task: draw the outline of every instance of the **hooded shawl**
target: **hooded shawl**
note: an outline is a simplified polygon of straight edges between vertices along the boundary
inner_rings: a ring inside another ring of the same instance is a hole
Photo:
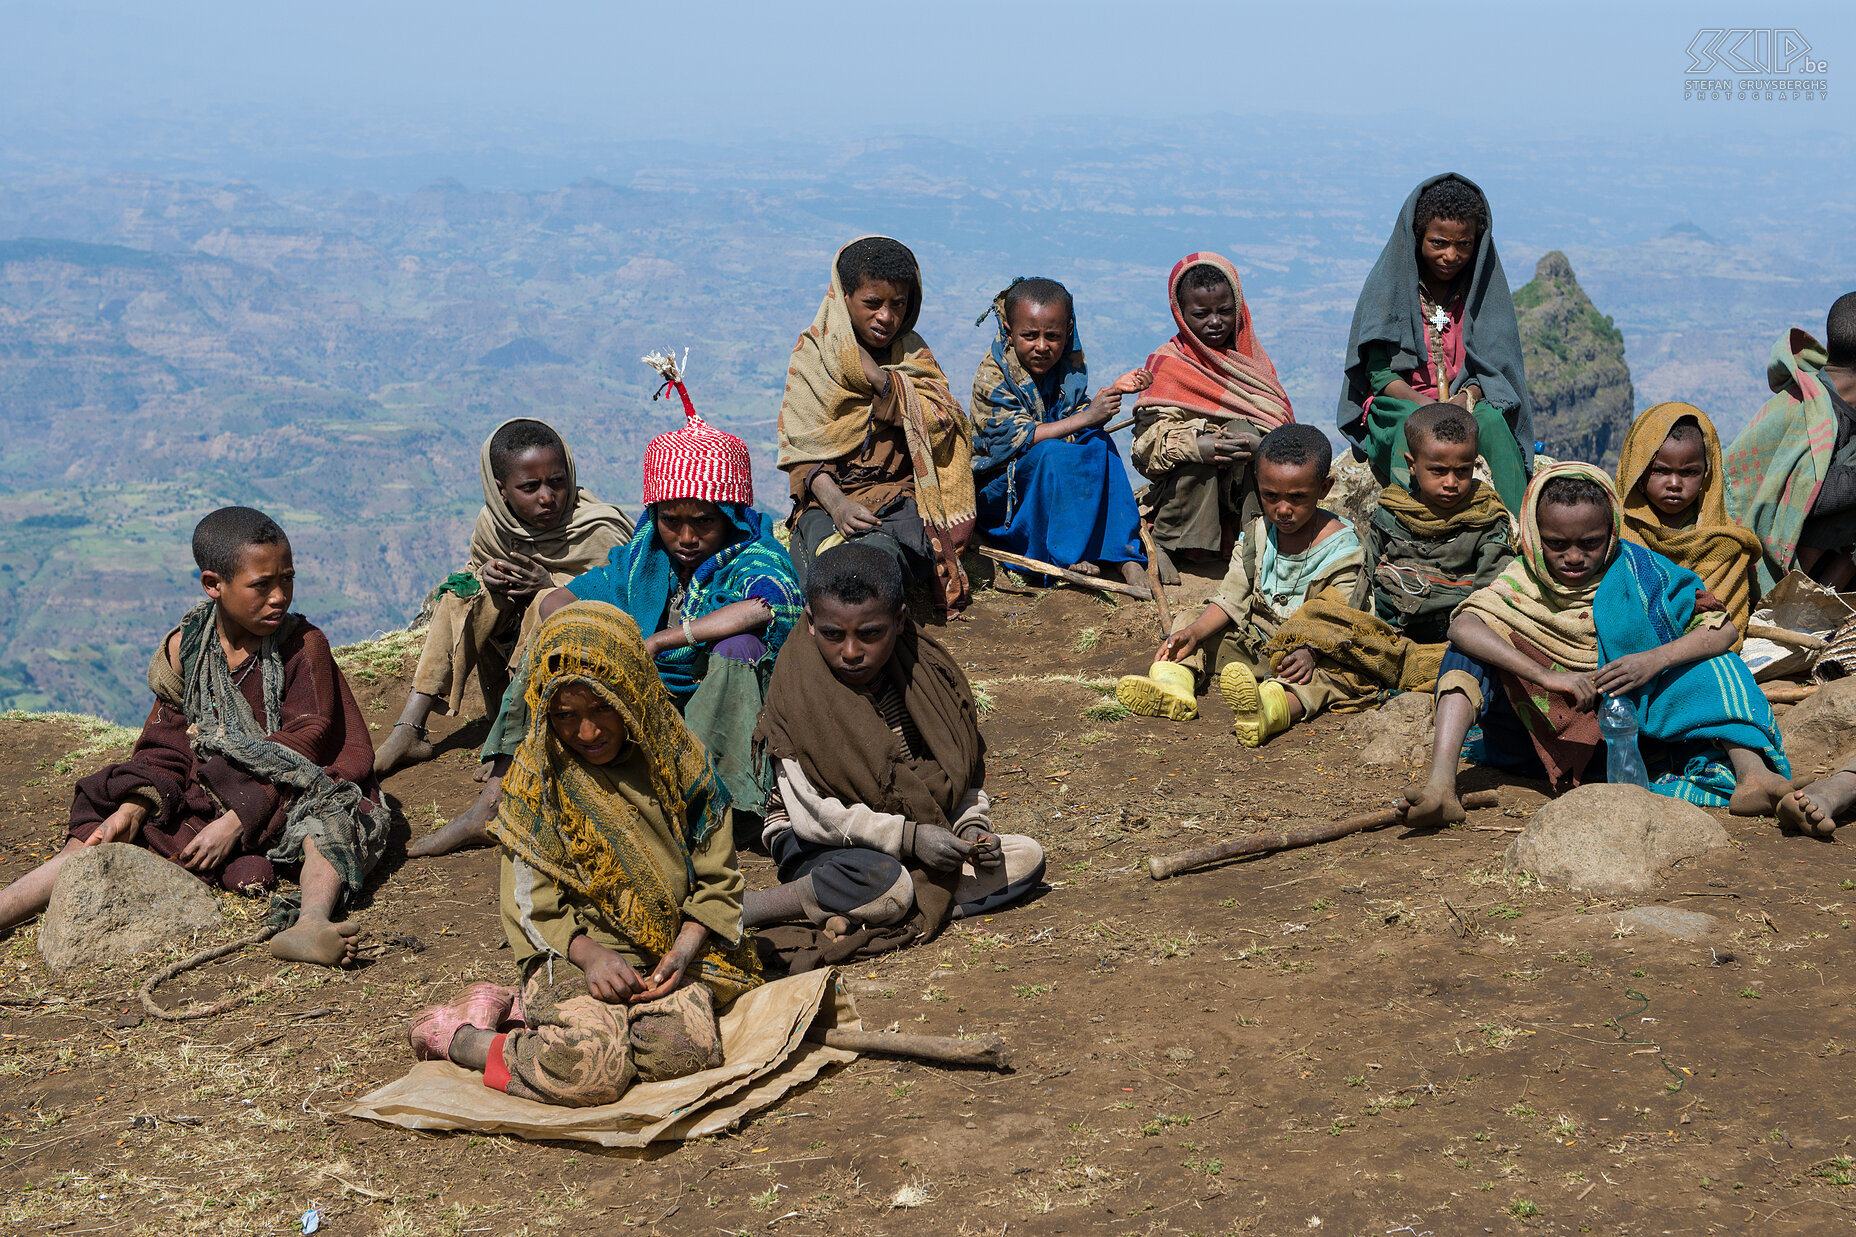
[[[1418,368],[1430,354],[1420,308],[1420,276],[1415,216],[1419,196],[1430,186],[1448,178],[1457,179],[1488,201],[1477,185],[1457,173],[1426,178],[1405,200],[1386,244],[1360,291],[1345,351],[1345,374],[1337,414],[1340,431],[1355,443],[1365,445],[1365,403],[1374,393],[1368,370],[1367,348],[1377,342],[1391,345],[1391,367],[1402,374]],[[1533,427],[1524,374],[1520,338],[1511,292],[1493,242],[1492,209],[1465,282],[1458,277],[1465,304],[1462,327],[1464,360],[1455,384],[1477,383],[1486,400],[1502,413],[1520,446],[1524,465],[1531,470],[1533,455]]]
[[[912,466],[917,510],[928,528],[937,563],[938,600],[949,609],[965,604],[968,586],[957,556],[970,537],[977,514],[972,464],[972,426],[951,394],[946,378],[925,341],[914,330],[921,311],[922,286],[918,264],[909,307],[901,327],[879,365],[901,382],[901,418]],[[811,325],[800,334],[792,354],[778,420],[778,467],[790,473],[803,465],[829,462],[859,451],[872,429],[872,405],[878,394],[862,368],[857,340],[834,254],[828,289]]]
[[[1559,670],[1592,672],[1599,666],[1597,630],[1592,607],[1605,573],[1601,570],[1589,583],[1570,589],[1556,580],[1545,559],[1540,539],[1538,516],[1540,496],[1546,484],[1557,477],[1581,477],[1602,486],[1610,500],[1613,537],[1603,559],[1607,567],[1616,556],[1622,533],[1621,508],[1611,476],[1596,466],[1579,462],[1560,462],[1539,471],[1529,485],[1521,506],[1518,554],[1491,585],[1471,593],[1456,612],[1474,614],[1505,638],[1519,636],[1546,655]]]
[[[516,420],[535,420],[531,418],[514,418],[501,424],[487,436],[480,450],[480,472],[485,504],[477,519],[470,543],[470,568],[474,572],[491,559],[507,559],[518,553],[537,560],[560,584],[600,564],[613,546],[625,543],[633,531],[633,522],[620,510],[596,499],[590,491],[579,487],[572,449],[561,438],[569,492],[575,495],[561,526],[541,534],[518,519],[500,493],[491,462],[490,445],[497,431]]]
[[[1018,280],[996,295],[990,309],[974,325],[981,325],[989,314],[997,319],[998,330],[990,349],[976,371],[970,404],[974,438],[973,470],[982,477],[1012,463],[1029,449],[1038,425],[1062,420],[1082,410],[1088,402],[1087,369],[1074,312],[1071,316],[1070,335],[1066,349],[1049,373],[1040,379],[1029,373],[1012,346],[1005,304],[1006,296],[1022,280]]]
[[[764,601],[774,613],[762,637],[770,654],[777,653],[805,606],[788,552],[773,535],[773,521],[753,508],[733,503],[718,503],[719,508],[732,527],[730,542],[694,569],[681,608],[682,617],[691,622],[724,607],[752,598]],[[656,531],[655,507],[647,507],[643,518],[648,532],[610,550],[607,568],[586,575],[568,585],[579,599],[603,602],[627,612],[642,631],[655,632],[663,620],[678,574]],[[674,697],[685,701],[697,690],[704,650],[687,645],[659,652],[654,661],[662,681]]]
[[[341,881],[342,898],[351,902],[382,855],[396,814],[383,797],[376,805],[355,782],[334,778],[305,755],[266,737],[281,728],[286,672],[279,650],[302,620],[299,615],[289,614],[277,631],[263,639],[255,655],[263,683],[264,719],[256,718],[234,679],[217,628],[217,603],[209,599],[191,608],[179,626],[178,673],[167,659],[165,639],[150,662],[147,681],[154,694],[186,717],[193,749],[202,762],[220,756],[248,775],[294,793],[287,811],[283,831],[266,857],[277,863],[302,863],[305,841],[312,838]],[[273,896],[268,923],[282,929],[294,924],[300,912],[300,893]],[[347,695],[346,683],[338,678],[342,694]]]
[[[1819,372],[1827,361],[1825,349],[1806,330],[1791,329],[1774,344],[1768,363],[1768,384],[1774,394],[1729,447],[1724,460],[1729,516],[1757,534],[1765,549],[1758,567],[1761,592],[1770,590],[1794,565],[1800,533],[1829,471],[1836,445],[1837,417]]]
[[[1619,457],[1617,489],[1623,495],[1623,537],[1670,559],[1698,574],[1708,591],[1721,601],[1743,640],[1756,592],[1756,571],[1764,548],[1757,534],[1728,520],[1721,450],[1716,429],[1707,415],[1691,404],[1665,401],[1651,407],[1634,422],[1623,443]],[[1641,487],[1654,457],[1679,419],[1693,417],[1702,433],[1706,474],[1701,491],[1684,525],[1669,525]]]
[[[703,748],[677,712],[630,617],[598,602],[575,602],[560,609],[535,630],[527,658],[527,704],[533,720],[503,782],[501,803],[488,831],[514,857],[590,901],[615,928],[649,956],[660,958],[672,948],[683,921],[682,909],[643,838],[648,825],[622,795],[607,788],[595,771],[560,741],[546,717],[555,693],[568,684],[589,688],[620,714],[630,741],[644,752],[653,796],[669,821],[668,833],[689,868],[690,855],[724,824],[728,797]],[[723,1003],[762,981],[751,939],[746,934],[731,948],[711,935],[698,959],[699,976]]]
[[[1145,366],[1154,381],[1136,400],[1135,409],[1166,407],[1222,421],[1237,417],[1249,420],[1266,431],[1294,421],[1292,407],[1269,356],[1258,339],[1235,266],[1215,253],[1199,252],[1184,257],[1173,267],[1168,284],[1170,306],[1177,328],[1175,336],[1149,356]],[[1230,348],[1221,351],[1208,348],[1189,330],[1180,305],[1180,285],[1187,271],[1196,266],[1208,266],[1218,271],[1230,284],[1237,304],[1238,318]]]

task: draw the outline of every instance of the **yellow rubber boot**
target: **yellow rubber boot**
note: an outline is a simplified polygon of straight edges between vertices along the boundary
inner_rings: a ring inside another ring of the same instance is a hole
[[[1244,746],[1257,747],[1272,737],[1289,729],[1291,725],[1287,689],[1274,680],[1258,682],[1248,667],[1234,662],[1226,667],[1220,676],[1220,690],[1234,714],[1234,734]]]
[[[1194,675],[1189,667],[1176,662],[1154,662],[1147,675],[1130,675],[1121,677],[1116,690],[1116,699],[1135,713],[1178,721],[1192,721],[1197,715]]]

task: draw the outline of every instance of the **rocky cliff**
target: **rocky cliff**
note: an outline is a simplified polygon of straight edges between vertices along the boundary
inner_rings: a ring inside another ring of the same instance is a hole
[[[1609,468],[1614,466],[1625,434],[1635,416],[1633,390],[1622,336],[1610,317],[1600,313],[1580,286],[1564,253],[1552,250],[1539,261],[1534,279],[1514,293],[1537,440],[1545,454],[1561,459],[1585,460]]]

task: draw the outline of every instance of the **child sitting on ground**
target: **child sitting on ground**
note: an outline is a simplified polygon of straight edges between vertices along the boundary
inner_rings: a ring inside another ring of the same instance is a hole
[[[85,847],[108,843],[138,843],[229,891],[256,892],[275,887],[277,866],[299,869],[300,900],[274,898],[271,923],[287,928],[268,944],[275,957],[332,966],[353,960],[358,925],[333,920],[344,900],[357,894],[383,851],[394,816],[374,783],[369,731],[321,631],[290,610],[296,576],[289,542],[280,526],[255,509],[236,507],[213,511],[195,526],[192,546],[206,600],[194,607],[154,653],[147,674],[156,699],[130,759],[83,778],[76,786],[65,847],[53,858],[0,892],[0,931],[15,926],[44,910],[60,868]]]
[[[952,613],[966,607],[969,584],[958,559],[976,522],[971,423],[950,392],[945,376],[924,340],[914,331],[924,301],[920,269],[911,250],[891,238],[871,235],[840,249],[832,265],[830,286],[812,323],[799,337],[791,358],[778,421],[778,465],[792,480],[791,553],[798,580],[804,584],[813,556],[836,544],[864,541],[887,553],[908,578],[932,582],[937,605]]]
[[[1282,657],[1272,671],[1264,646],[1306,599],[1330,588],[1356,611],[1365,604],[1369,587],[1361,545],[1351,524],[1320,506],[1331,489],[1332,449],[1325,435],[1313,426],[1290,424],[1271,430],[1256,447],[1256,486],[1263,513],[1243,531],[1220,589],[1200,616],[1173,633],[1160,647],[1148,675],[1122,677],[1116,697],[1134,712],[1186,721],[1197,715],[1196,694],[1211,672],[1218,675],[1220,688],[1236,714],[1236,735],[1244,745],[1254,746],[1345,696],[1317,667],[1313,652],[1301,648]]]
[[[709,426],[694,410],[680,381],[672,380],[685,401],[686,425],[650,441],[643,462],[644,531],[609,552],[610,561],[545,594],[537,608],[541,618],[576,600],[600,601],[628,613],[646,635],[645,645],[675,705],[704,746],[738,814],[747,821],[761,813],[772,774],[753,756],[752,739],[774,658],[804,606],[787,552],[774,536],[773,522],[753,507],[751,458],[744,440]],[[525,706],[526,682],[520,670],[507,691],[482,753],[491,772],[476,802],[448,826],[408,847],[411,857],[436,855],[487,841],[486,827],[496,812],[500,782],[532,722]]]
[[[796,971],[931,940],[949,919],[988,912],[1011,903],[1035,887],[1044,870],[1043,851],[1031,838],[994,832],[984,782],[984,744],[970,687],[957,659],[907,617],[902,576],[892,560],[873,547],[853,544],[828,550],[816,559],[806,585],[808,633],[788,641],[778,658],[756,739],[777,771],[762,834],[783,884],[747,894],[742,917]]]
[[[1405,420],[1427,402],[1456,402],[1473,413],[1480,427],[1480,449],[1501,500],[1511,511],[1519,501],[1532,465],[1533,431],[1522,360],[1522,348],[1510,290],[1493,242],[1491,211],[1480,188],[1453,172],[1429,178],[1411,192],[1402,207],[1389,240],[1362,287],[1351,326],[1338,417],[1340,430],[1362,450],[1380,483],[1405,483]]]
[[[1773,394],[1727,450],[1725,460],[1729,515],[1759,535],[1764,551],[1759,569],[1761,591],[1771,590],[1795,565],[1832,588],[1845,589],[1856,574],[1856,405],[1856,291],[1839,297],[1828,312],[1823,345],[1802,329],[1791,329],[1775,343],[1768,361],[1767,380]]]
[[[409,1027],[414,1054],[482,1072],[484,1085],[521,1098],[579,1108],[615,1102],[634,1083],[676,1078],[724,1064],[716,1010],[763,981],[753,946],[744,938],[739,917],[743,879],[736,863],[726,796],[701,746],[672,705],[635,622],[610,606],[591,602],[569,604],[537,625],[525,662],[529,711],[536,717],[512,764],[492,832],[501,846],[501,917],[522,987],[474,984],[454,1004],[426,1009]]]
[[[1374,594],[1373,614],[1362,613],[1337,594],[1310,595],[1264,647],[1274,660],[1304,648],[1316,655],[1318,672],[1345,695],[1328,702],[1329,709],[1352,712],[1374,705],[1390,692],[1433,690],[1453,611],[1471,593],[1494,582],[1513,557],[1509,516],[1492,489],[1475,478],[1478,428],[1473,416],[1456,404],[1432,404],[1414,413],[1407,423],[1409,491],[1396,484],[1385,487],[1373,508],[1367,528],[1366,563]]]
[[[1146,586],[1138,509],[1120,456],[1103,427],[1119,410],[1123,396],[1146,389],[1149,379],[1145,371],[1132,371],[1089,398],[1086,366],[1069,291],[1049,279],[1019,279],[995,297],[991,313],[999,322],[997,337],[976,371],[970,407],[975,428],[974,462],[982,527],[988,539],[1007,551],[1091,575],[1113,566],[1131,586]]]
[[[1219,560],[1257,510],[1249,482],[1251,459],[1261,435],[1294,420],[1293,410],[1269,356],[1258,339],[1235,266],[1221,256],[1209,252],[1189,254],[1172,269],[1167,289],[1177,334],[1149,357],[1144,367],[1152,382],[1137,400],[1131,457],[1137,469],[1152,482],[1142,498],[1142,514],[1151,520],[1153,539],[1160,553],[1155,565],[1163,583],[1178,583],[1173,557]]]
[[[634,526],[623,513],[578,487],[572,453],[551,426],[536,420],[515,419],[502,423],[483,444],[479,461],[484,503],[471,538],[468,566],[441,584],[405,709],[375,757],[374,770],[382,778],[398,767],[432,759],[433,749],[424,723],[434,707],[454,716],[461,708],[467,680],[475,669],[487,713],[494,715],[504,691],[526,612],[537,596],[603,562],[610,549],[627,541]]]
[[[1623,497],[1623,536],[1698,574],[1708,592],[1721,602],[1742,639],[1758,593],[1757,570],[1764,547],[1756,534],[1728,519],[1720,445],[1716,429],[1705,413],[1687,403],[1663,402],[1649,408],[1633,423],[1622,445],[1618,467],[1618,490]]]
[[[1456,614],[1438,682],[1434,744],[1427,782],[1408,791],[1402,803],[1407,825],[1436,827],[1465,819],[1456,788],[1456,760],[1469,729],[1481,719],[1485,763],[1524,776],[1543,776],[1557,790],[1606,776],[1596,709],[1606,696],[1625,699],[1635,711],[1644,762],[1655,792],[1749,816],[1771,814],[1791,787],[1771,710],[1743,661],[1729,652],[1739,633],[1696,574],[1622,537],[1621,505],[1608,475],[1590,464],[1559,463],[1542,470],[1529,485],[1521,509],[1519,554],[1494,584],[1471,595]]]

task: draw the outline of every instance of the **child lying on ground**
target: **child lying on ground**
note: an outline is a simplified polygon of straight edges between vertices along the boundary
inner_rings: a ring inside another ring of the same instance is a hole
[[[969,683],[955,658],[907,617],[901,574],[891,559],[872,547],[850,544],[818,556],[806,585],[808,634],[789,640],[778,658],[756,740],[776,767],[776,786],[768,802],[763,838],[778,866],[781,886],[747,894],[743,917],[796,971],[932,939],[950,918],[986,912],[1013,902],[1037,884],[1044,870],[1043,850],[1031,838],[994,832],[984,782],[984,744]]]
[[[408,1038],[420,1059],[445,1059],[483,1073],[484,1085],[527,1099],[578,1107],[612,1103],[636,1081],[661,1081],[723,1064],[716,1010],[762,982],[758,962],[740,924],[741,875],[736,864],[727,798],[701,746],[673,707],[635,622],[609,605],[570,603],[537,626],[526,661],[528,709],[540,722],[528,730],[509,772],[492,832],[501,847],[501,902],[504,931],[521,976],[521,988],[475,984],[451,1005],[429,1008],[412,1022]]]
[[[1620,697],[1632,703],[1653,791],[1709,806],[1727,805],[1735,815],[1770,815],[1791,787],[1771,710],[1744,663],[1730,652],[1738,631],[1694,573],[1621,537],[1621,507],[1608,475],[1591,465],[1562,462],[1538,473],[1523,499],[1519,555],[1494,584],[1471,595],[1457,612],[1437,687],[1436,728],[1429,778],[1404,797],[1406,824],[1435,827],[1465,818],[1454,783],[1458,753],[1471,726],[1481,719],[1486,763],[1525,776],[1543,776],[1557,790],[1604,777],[1596,709],[1602,697]]]
[[[1708,592],[1721,602],[1742,637],[1756,600],[1762,544],[1756,534],[1728,519],[1719,438],[1710,418],[1689,403],[1663,402],[1649,408],[1633,424],[1622,445],[1618,467],[1618,491],[1623,497],[1623,536],[1698,574]]]
[[[1492,583],[1513,557],[1509,516],[1492,489],[1474,477],[1479,427],[1471,415],[1456,404],[1432,404],[1415,412],[1406,424],[1410,492],[1395,483],[1383,489],[1367,527],[1366,564],[1373,588],[1374,613],[1362,613],[1337,594],[1310,595],[1264,647],[1276,665],[1300,649],[1315,654],[1318,674],[1341,693],[1326,706],[1339,711],[1357,711],[1380,701],[1388,691],[1432,691],[1443,655],[1451,614],[1467,595]],[[1236,681],[1228,690],[1245,701],[1275,691],[1267,682],[1254,688],[1241,680],[1246,671],[1234,667],[1224,672]]]
[[[981,525],[990,541],[1008,551],[1091,575],[1111,566],[1130,584],[1145,587],[1145,556],[1140,543],[1140,517],[1125,468],[1111,438],[1100,429],[1118,412],[1123,396],[1144,390],[1150,380],[1144,370],[1127,374],[1089,398],[1086,366],[1068,290],[1049,279],[1020,279],[995,297],[992,313],[999,321],[998,335],[976,371],[970,407],[975,428],[974,459]]]
[[[1261,435],[1295,419],[1290,402],[1256,333],[1235,266],[1215,253],[1192,253],[1174,265],[1167,287],[1177,334],[1149,357],[1144,368],[1153,382],[1137,400],[1131,457],[1138,470],[1152,482],[1141,502],[1161,557],[1156,564],[1164,583],[1178,583],[1171,557],[1218,559],[1256,512],[1249,482],[1251,458]]]
[[[871,235],[840,249],[832,266],[830,287],[811,325],[800,335],[791,358],[779,418],[779,467],[790,475],[792,496],[791,551],[797,577],[803,585],[813,556],[843,542],[868,542],[890,556],[907,577],[932,583],[937,604],[952,613],[966,608],[970,588],[958,558],[972,532],[976,517],[971,422],[954,398],[932,352],[915,329],[924,299],[920,269],[910,249],[890,238]]]
[[[238,506],[209,513],[193,531],[193,552],[207,600],[192,608],[150,659],[149,682],[156,699],[130,759],[83,778],[76,786],[66,844],[58,855],[0,892],[0,931],[42,912],[63,863],[86,847],[109,842],[140,844],[229,891],[255,892],[275,887],[277,866],[298,871],[301,899],[274,898],[271,922],[287,927],[268,946],[280,958],[334,966],[353,960],[358,925],[333,920],[344,899],[356,895],[384,849],[393,816],[374,782],[369,731],[320,630],[289,610],[296,580],[290,546],[281,527],[260,512]]]
[[[1243,531],[1220,589],[1201,615],[1163,641],[1148,675],[1122,677],[1116,697],[1134,712],[1184,721],[1197,715],[1196,695],[1212,672],[1218,674],[1221,689],[1237,714],[1236,732],[1240,741],[1252,747],[1346,694],[1317,669],[1314,654],[1303,648],[1282,657],[1269,681],[1258,684],[1257,677],[1272,674],[1264,645],[1307,598],[1332,588],[1354,610],[1365,604],[1369,586],[1361,546],[1351,524],[1319,506],[1332,488],[1332,451],[1325,434],[1311,426],[1291,424],[1270,431],[1256,448],[1256,485],[1264,513]]]
[[[479,461],[484,503],[472,534],[468,566],[441,584],[407,703],[375,758],[374,771],[382,778],[398,767],[430,760],[434,752],[424,723],[435,706],[454,716],[462,706],[466,683],[475,669],[487,713],[493,715],[502,697],[527,610],[539,595],[602,562],[611,548],[627,541],[633,525],[623,513],[578,487],[572,453],[551,426],[537,420],[513,419],[500,425],[483,444]]]
[[[545,594],[537,608],[542,618],[577,599],[602,602],[627,612],[647,635],[645,645],[674,703],[705,747],[737,813],[750,818],[761,813],[772,775],[752,753],[752,737],[775,655],[798,619],[803,604],[786,549],[775,539],[772,521],[753,508],[751,459],[744,440],[711,427],[697,415],[685,396],[687,424],[650,442],[643,461],[644,531],[609,552],[610,561]],[[486,827],[495,814],[502,777],[531,724],[521,671],[507,689],[482,753],[491,771],[476,802],[448,826],[408,847],[410,857],[436,855],[487,841]]]

